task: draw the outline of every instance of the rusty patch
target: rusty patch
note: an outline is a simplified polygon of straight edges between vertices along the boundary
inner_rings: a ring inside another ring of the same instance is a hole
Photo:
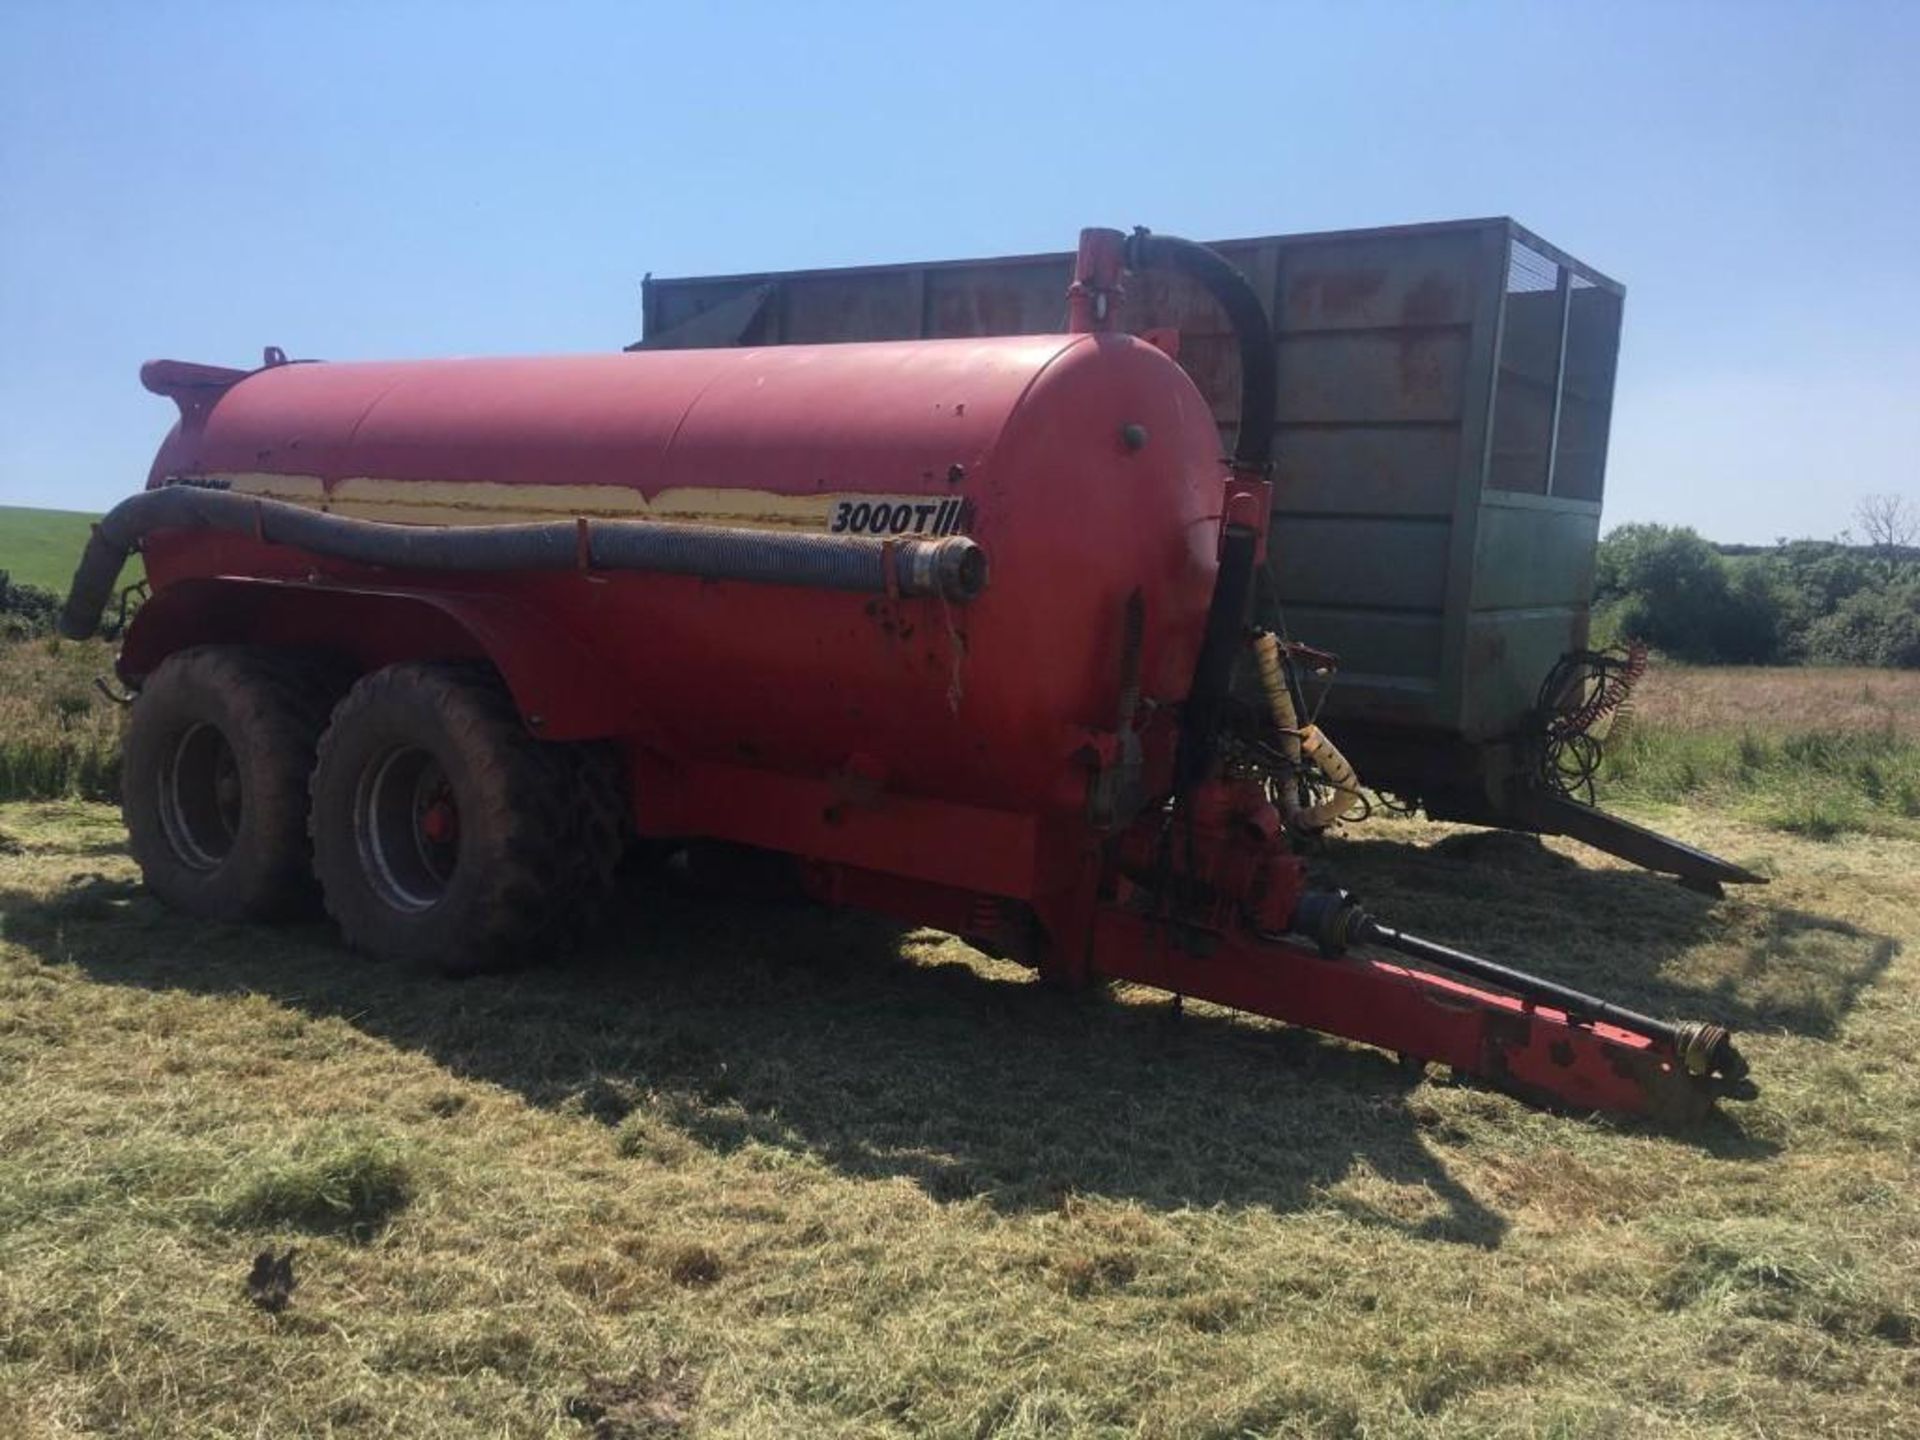
[[[1407,295],[1402,305],[1401,320],[1407,324],[1437,324],[1451,322],[1458,314],[1456,289],[1437,274],[1428,273]]]
[[[968,636],[943,596],[939,601],[947,634],[949,652],[951,656],[947,700],[950,712],[957,716],[965,693],[965,663],[968,653]]]
[[[1714,1100],[1710,1088],[1658,1057],[1656,1052],[1609,1047],[1612,1065],[1617,1073],[1633,1081],[1647,1098],[1649,1116],[1662,1125],[1679,1127],[1697,1123],[1712,1111]]]
[[[1443,397],[1448,395],[1448,369],[1444,352],[1433,344],[1431,335],[1410,334],[1401,336],[1398,346],[1398,380],[1402,396],[1410,400],[1422,397]]]
[[[885,763],[877,757],[862,753],[855,753],[849,757],[843,766],[830,774],[829,782],[837,802],[834,808],[843,812],[848,808],[873,809],[880,804],[885,794],[887,770]]]
[[[1363,311],[1367,305],[1385,286],[1388,276],[1386,268],[1375,268],[1329,271],[1307,271],[1297,276],[1288,287],[1288,306],[1307,316],[1316,316],[1327,319],[1348,317]]]
[[[1497,1087],[1523,1096],[1527,1088],[1513,1080],[1507,1060],[1508,1050],[1524,1050],[1531,1042],[1532,1020],[1529,1014],[1501,1009],[1484,1010],[1480,1036],[1480,1075]]]
[[[1493,1009],[1486,1012],[1483,1033],[1488,1043],[1504,1047],[1524,1048],[1530,1043],[1533,1025],[1532,1017],[1525,1012],[1503,1009]]]

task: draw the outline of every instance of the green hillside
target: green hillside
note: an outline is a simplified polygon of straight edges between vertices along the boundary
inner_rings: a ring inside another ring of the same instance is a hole
[[[18,583],[40,586],[64,596],[96,514],[0,505],[0,566]],[[133,559],[123,574],[123,584],[138,576],[138,558]]]

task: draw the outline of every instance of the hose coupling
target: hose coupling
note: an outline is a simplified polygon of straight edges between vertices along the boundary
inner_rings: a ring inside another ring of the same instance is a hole
[[[1748,1074],[1748,1064],[1735,1048],[1731,1033],[1723,1026],[1705,1022],[1688,1022],[1675,1027],[1676,1048],[1682,1065],[1688,1074],[1699,1077],[1717,1074],[1728,1080],[1739,1080]]]
[[[1355,896],[1346,890],[1337,889],[1329,891],[1310,891],[1301,896],[1289,926],[1290,930],[1315,942],[1324,957],[1337,957],[1364,938],[1366,928],[1371,922]]]
[[[952,601],[967,602],[977,597],[985,588],[988,576],[987,554],[978,543],[966,536],[952,536],[931,543],[921,542],[906,550],[907,567],[904,589],[910,594],[936,594]]]

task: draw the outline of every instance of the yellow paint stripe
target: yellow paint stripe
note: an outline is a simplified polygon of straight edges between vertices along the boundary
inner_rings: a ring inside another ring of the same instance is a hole
[[[862,492],[791,495],[737,488],[677,487],[650,499],[637,490],[615,485],[539,485],[352,477],[328,487],[318,476],[246,473],[209,474],[234,493],[260,496],[346,516],[394,523],[455,526],[539,522],[575,518],[638,519],[752,528],[825,530],[837,502],[874,498]]]

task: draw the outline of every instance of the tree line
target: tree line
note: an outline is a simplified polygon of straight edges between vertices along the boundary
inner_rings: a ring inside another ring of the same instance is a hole
[[[1920,514],[1900,496],[1877,496],[1864,501],[1856,513],[1864,544],[1845,534],[1835,541],[1783,540],[1771,548],[1714,545],[1689,528],[1640,523],[1619,526],[1601,539],[1596,562],[1593,635],[1602,644],[1635,638],[1678,660],[1707,664],[1839,664],[1920,669],[1920,521]]]

